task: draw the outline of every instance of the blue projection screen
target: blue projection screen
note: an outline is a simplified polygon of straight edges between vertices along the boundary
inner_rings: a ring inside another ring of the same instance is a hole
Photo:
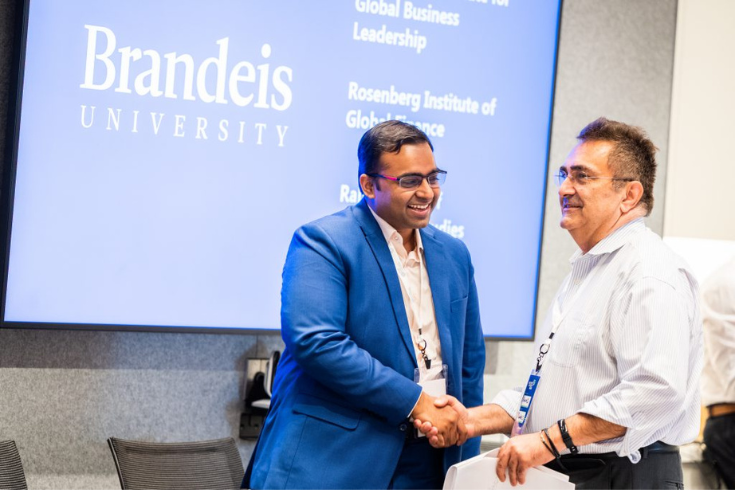
[[[32,0],[29,5],[15,171],[3,320],[7,326],[25,326],[159,329],[164,328],[279,329],[281,273],[291,235],[300,225],[359,201],[356,149],[362,133],[377,122],[394,118],[418,124],[433,140],[437,164],[449,174],[431,224],[467,242],[475,267],[486,336],[529,339],[533,335],[560,4],[558,0],[353,0],[314,2],[265,0],[165,1]]]

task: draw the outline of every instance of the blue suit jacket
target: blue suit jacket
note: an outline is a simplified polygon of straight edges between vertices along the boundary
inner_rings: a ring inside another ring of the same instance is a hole
[[[413,380],[417,364],[397,273],[383,233],[364,201],[299,228],[292,239],[283,273],[281,324],[286,347],[277,371],[271,408],[259,441],[251,482],[252,488],[387,488],[404,445],[407,419],[422,391]],[[447,391],[470,407],[483,402],[484,343],[480,322],[477,294],[468,250],[461,241],[430,226],[421,231],[444,364],[448,365]],[[479,453],[479,437],[462,446],[445,449],[444,468]]]

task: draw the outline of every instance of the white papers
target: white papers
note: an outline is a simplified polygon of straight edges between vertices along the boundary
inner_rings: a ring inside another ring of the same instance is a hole
[[[542,466],[532,468],[527,471],[525,484],[512,487],[507,476],[505,482],[500,482],[496,474],[496,466],[498,449],[491,451],[454,465],[449,470],[445,479],[443,490],[461,490],[478,489],[487,490],[521,488],[528,489],[573,490],[576,486],[569,482],[569,476],[554,471]]]

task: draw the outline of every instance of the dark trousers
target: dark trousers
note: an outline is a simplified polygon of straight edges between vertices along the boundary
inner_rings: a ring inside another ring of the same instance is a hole
[[[637,464],[633,464],[627,457],[620,458],[614,453],[606,453],[602,455],[573,455],[562,456],[561,460],[568,471],[564,471],[555,460],[545,466],[570,476],[570,482],[575,484],[577,490],[594,489],[683,489],[683,473],[680,455],[678,451],[658,452],[650,452],[645,449],[641,449],[642,458]]]
[[[408,439],[405,444],[396,469],[389,485],[388,489],[442,489],[444,481],[444,450],[431,447],[426,438]]]
[[[705,459],[713,464],[718,475],[723,481],[728,489],[735,489],[735,413],[708,418],[706,423],[704,434],[704,441],[706,445],[703,455]]]

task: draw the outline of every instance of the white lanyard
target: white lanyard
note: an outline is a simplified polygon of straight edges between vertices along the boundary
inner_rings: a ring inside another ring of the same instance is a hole
[[[412,338],[424,361],[427,372],[431,367],[432,360],[428,356],[427,351],[428,342],[423,336],[421,318],[422,303],[423,295],[423,275],[424,261],[417,243],[416,248],[416,254],[419,260],[419,274],[418,301],[414,298],[408,283],[403,274],[399,274],[399,279],[408,297],[411,311],[417,327],[417,332],[412,327]],[[401,269],[405,275],[406,271],[403,259],[399,255],[392,242],[388,243],[394,262],[399,264]]]

